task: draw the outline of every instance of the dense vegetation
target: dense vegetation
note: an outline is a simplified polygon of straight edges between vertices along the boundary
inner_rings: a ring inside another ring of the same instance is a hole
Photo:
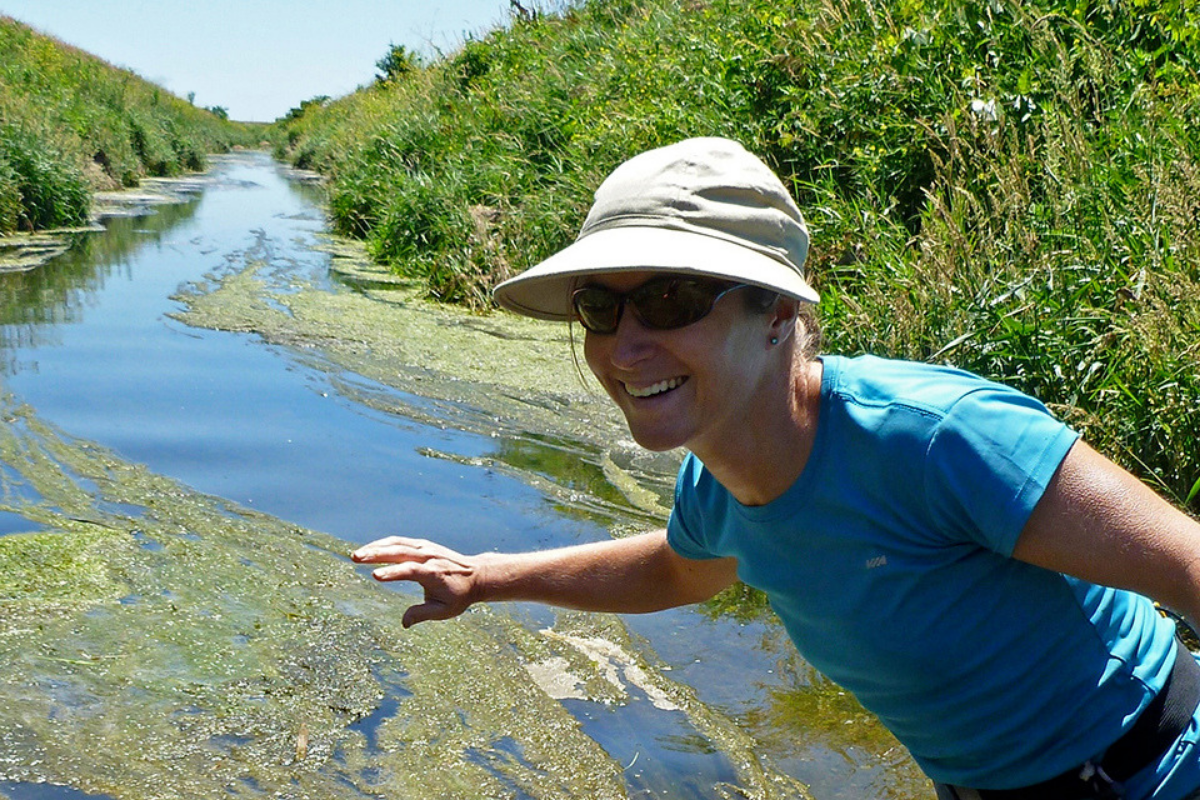
[[[628,155],[690,135],[729,135],[763,155],[793,189],[813,232],[810,275],[820,290],[829,351],[867,352],[955,364],[1007,382],[1041,397],[1106,452],[1178,501],[1200,506],[1200,129],[1190,121],[1200,118],[1200,24],[1182,0],[1036,0],[901,0],[593,0],[524,19],[340,100],[308,102],[275,127],[279,150],[295,163],[330,175],[330,213],[337,229],[364,238],[375,258],[427,281],[432,296],[484,308],[492,285],[571,241],[601,178]]]
[[[77,225],[87,220],[93,190],[136,185],[143,175],[164,176],[204,168],[206,153],[227,150],[232,144],[252,142],[250,129],[224,121],[210,111],[197,108],[133,74],[41,34],[9,18],[0,16],[0,233]]]

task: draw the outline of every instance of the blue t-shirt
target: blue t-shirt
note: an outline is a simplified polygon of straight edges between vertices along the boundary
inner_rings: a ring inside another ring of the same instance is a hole
[[[980,788],[1015,788],[1047,779],[1098,755],[1122,734],[1163,684],[1174,661],[1174,629],[1149,600],[1038,568],[1010,557],[1024,524],[1077,436],[1029,396],[959,370],[872,357],[846,358],[825,356],[820,413],[813,450],[801,476],[784,494],[765,506],[744,506],[724,489],[692,454],[680,469],[667,537],[674,550],[689,558],[736,557],[741,580],[764,591],[805,660],[850,691],[896,735],[931,779]]]

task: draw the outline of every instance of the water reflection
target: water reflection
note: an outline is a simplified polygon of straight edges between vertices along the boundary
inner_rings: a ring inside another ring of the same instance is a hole
[[[594,519],[597,513],[616,521],[637,518],[660,524],[665,520],[651,516],[645,509],[631,505],[627,494],[614,485],[611,470],[606,471],[604,463],[609,454],[598,447],[556,437],[526,432],[520,435],[497,439],[492,457],[522,473],[541,476],[576,495],[576,503],[564,502],[556,506],[565,514],[586,515]],[[663,510],[668,506],[671,488],[662,476],[657,476],[658,501]]]
[[[161,243],[162,234],[193,216],[200,201],[199,196],[182,203],[162,205],[149,216],[112,218],[107,222],[105,235],[89,233],[76,234],[68,251],[42,267],[24,272],[0,273],[0,348],[10,354],[20,349],[57,344],[62,340],[53,326],[78,323],[85,308],[114,279],[132,280],[132,272],[127,256],[150,243]],[[9,375],[21,367],[9,357],[0,366]]]

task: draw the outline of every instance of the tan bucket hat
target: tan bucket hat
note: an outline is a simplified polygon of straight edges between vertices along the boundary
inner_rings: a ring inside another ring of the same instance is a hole
[[[808,302],[817,302],[818,294],[805,282],[803,268],[810,240],[802,215],[780,180],[762,161],[735,142],[724,138],[695,138],[642,153],[621,164],[597,189],[594,203],[574,243],[521,274],[498,285],[494,292],[497,302],[506,309],[535,318],[563,321],[571,319],[570,291],[589,276],[632,270],[661,271],[706,276],[759,286]]]

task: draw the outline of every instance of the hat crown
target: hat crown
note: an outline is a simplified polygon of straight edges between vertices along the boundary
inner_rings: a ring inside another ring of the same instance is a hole
[[[733,141],[712,137],[692,139],[640,154],[619,166],[596,190],[595,201],[581,229],[578,239],[599,231],[622,227],[658,227],[717,237],[775,258],[801,274],[810,239],[800,211],[776,175],[761,161]]]

